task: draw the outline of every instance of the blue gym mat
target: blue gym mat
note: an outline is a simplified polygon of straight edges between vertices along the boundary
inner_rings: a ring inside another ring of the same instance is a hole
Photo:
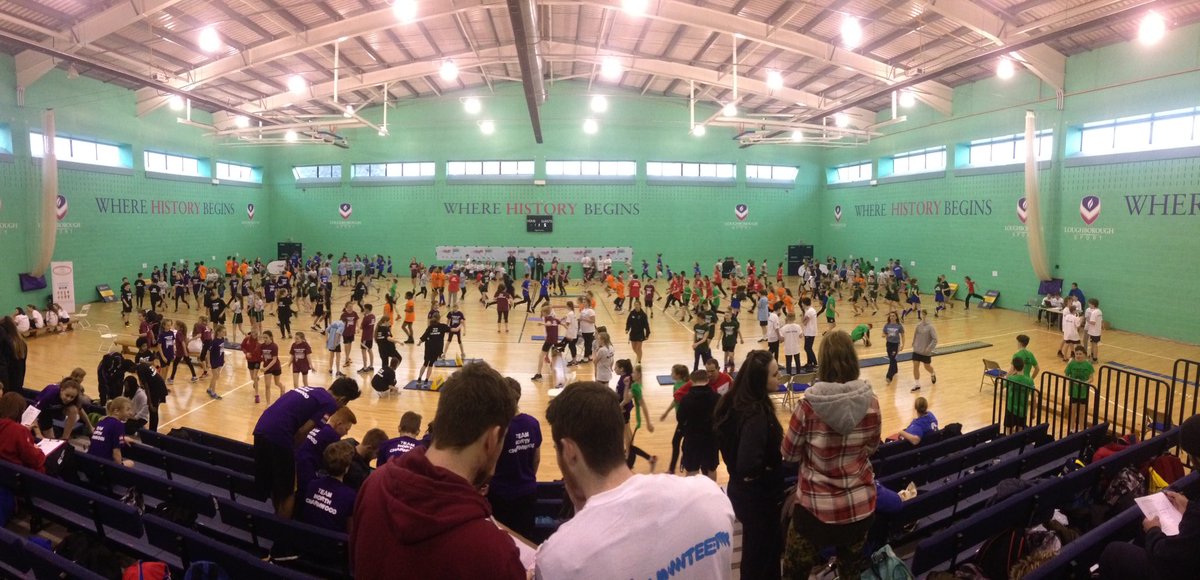
[[[674,384],[673,378],[669,375],[659,375],[656,377],[659,385],[665,386]]]
[[[527,318],[528,321],[533,322],[540,322],[544,319],[543,318],[538,316],[532,316]]]
[[[546,338],[544,335],[531,335],[530,339],[536,342],[544,342]]]
[[[969,342],[953,345],[948,345],[944,347],[939,347],[934,349],[934,356],[957,353],[977,349],[990,347],[994,345],[989,343],[977,342]],[[864,368],[889,364],[887,357],[875,357],[860,359],[860,368]],[[911,352],[898,353],[897,362],[906,362],[911,360],[912,356]]]
[[[434,362],[434,367],[443,368],[457,368],[462,367],[453,359],[440,359]],[[472,358],[463,359],[463,365],[474,362],[482,362],[482,359]]]
[[[423,382],[414,380],[406,384],[402,389],[409,390],[423,391],[436,392],[431,387],[431,382]]]

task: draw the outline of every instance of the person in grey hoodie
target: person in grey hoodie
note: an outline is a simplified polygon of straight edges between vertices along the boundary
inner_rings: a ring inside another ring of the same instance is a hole
[[[912,353],[914,384],[910,391],[915,392],[920,391],[920,369],[922,365],[930,374],[931,383],[936,385],[936,373],[931,363],[933,354],[938,342],[938,336],[935,328],[928,320],[926,313],[922,309],[921,313],[922,317],[913,334]]]
[[[784,557],[784,578],[807,578],[810,570],[819,562],[819,551],[826,546],[836,547],[838,578],[857,578],[865,568],[863,548],[873,520],[877,497],[870,457],[880,444],[881,422],[879,402],[869,383],[861,379],[857,354],[849,335],[842,331],[831,331],[822,340],[819,356],[817,382],[807,390],[804,398],[796,407],[781,446],[783,461],[800,463],[792,521],[793,533],[789,534]]]

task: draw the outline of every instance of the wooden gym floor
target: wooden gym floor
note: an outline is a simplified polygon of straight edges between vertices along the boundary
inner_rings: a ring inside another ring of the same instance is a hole
[[[923,371],[921,393],[910,393],[912,363],[902,363],[896,382],[885,382],[886,365],[864,368],[863,375],[874,387],[882,406],[884,435],[903,428],[913,416],[912,405],[918,395],[926,397],[941,424],[960,422],[966,431],[991,423],[992,391],[989,385],[979,389],[983,357],[1005,366],[1017,348],[1015,338],[1021,332],[1032,336],[1031,348],[1044,369],[1061,373],[1065,365],[1055,355],[1062,334],[1020,311],[967,309],[960,302],[934,320],[942,346],[973,341],[987,342],[994,346],[934,358],[939,383],[932,387]],[[523,305],[510,314],[510,333],[497,333],[494,309],[484,310],[473,287],[463,303],[467,321],[465,347],[468,358],[482,358],[503,374],[516,378],[524,386],[520,408],[542,422],[544,442],[539,480],[552,480],[560,477],[544,416],[548,400],[549,381],[532,382],[541,346],[529,337],[542,333],[542,327],[526,320]],[[217,388],[224,400],[214,401],[205,394],[207,382],[189,383],[187,368],[182,368],[161,411],[160,432],[185,425],[248,442],[259,414],[269,401],[256,405],[242,353],[228,350]],[[128,329],[121,325],[118,303],[95,303],[88,318],[93,328],[31,339],[26,387],[37,389],[57,381],[78,366],[88,371],[84,392],[96,398],[95,372],[104,344],[94,327],[105,323],[115,332],[128,335],[136,331],[136,319]],[[671,386],[658,386],[655,375],[668,375],[672,364],[691,364],[690,327],[663,313],[659,301],[652,322],[652,335],[644,345],[644,392],[655,426],[653,434],[643,429],[637,434],[636,445],[659,457],[658,472],[667,468],[675,415],[662,422],[656,421],[671,400]],[[1100,362],[1114,361],[1170,377],[1176,358],[1200,359],[1200,347],[1116,330],[1104,332]],[[380,397],[368,386],[370,375],[363,375],[364,396],[350,405],[359,420],[348,436],[360,439],[368,429],[378,427],[395,437],[401,413],[412,410],[422,414],[426,423],[434,417],[438,393],[402,390],[399,396]],[[616,312],[599,285],[590,286],[599,299],[597,324],[612,328],[617,359],[634,357],[624,333],[624,313]],[[847,331],[860,322],[874,322],[872,347],[857,344],[860,358],[886,356],[880,330],[886,314],[852,317],[848,301],[841,300],[838,327]],[[310,376],[311,385],[327,386],[331,381],[322,334],[308,331],[313,317],[305,312],[293,322],[293,331],[305,331],[314,352],[314,371]],[[400,386],[416,377],[424,347],[398,345],[404,360],[397,372]],[[764,348],[753,313],[742,312],[741,319],[746,343],[738,346],[738,363],[750,349]],[[191,327],[198,313],[194,308],[176,313],[169,308],[164,314],[168,320],[182,319]],[[422,333],[429,302],[419,299],[415,335]],[[378,284],[366,300],[374,304],[377,315],[382,311],[382,284]],[[334,308],[348,300],[349,288],[334,288]],[[574,368],[578,381],[593,377],[590,363]],[[352,350],[353,370],[362,366],[361,350]],[[911,315],[906,323],[908,348],[916,321]],[[777,414],[786,429],[790,412],[781,408]],[[282,384],[290,389],[291,379],[285,362]],[[278,331],[274,317],[268,317],[263,328]],[[634,471],[648,472],[648,463],[639,459]],[[409,290],[409,279],[401,278],[398,292]],[[553,298],[552,303],[561,308],[569,298]],[[727,477],[722,466],[717,478],[723,482]],[[579,286],[568,288],[568,294],[579,294]],[[926,307],[932,310],[933,298],[925,297]],[[438,374],[447,374],[454,369],[438,369]],[[821,330],[829,327],[821,317]],[[281,352],[292,342],[284,340]]]

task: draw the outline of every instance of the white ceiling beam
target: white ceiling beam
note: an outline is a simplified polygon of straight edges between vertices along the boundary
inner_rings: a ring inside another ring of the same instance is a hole
[[[603,56],[594,54],[584,44],[543,41],[544,56],[548,62],[577,62],[596,65],[606,54],[620,58],[627,70],[644,74],[691,80],[714,87],[732,89],[732,77],[710,69],[663,61],[606,50]],[[438,75],[443,58],[454,58],[460,69],[460,74],[473,74],[477,68],[516,60],[516,48],[513,44],[500,47],[478,50],[478,56],[472,51],[447,55],[370,72],[360,76],[339,79],[339,91],[352,91],[382,84]],[[333,82],[313,84],[301,95],[281,93],[245,103],[237,108],[249,114],[258,114],[313,100],[324,100],[333,94]],[[739,79],[739,91],[768,97],[812,109],[828,107],[837,103],[805,91],[785,88],[778,91],[771,91],[763,80],[743,77]],[[873,122],[875,114],[864,109],[854,109],[848,111],[858,126]]]
[[[69,39],[63,40],[56,39],[51,42],[51,46],[64,52],[72,53],[145,18],[181,2],[183,0],[124,0],[74,25],[66,33]],[[16,55],[15,59],[17,86],[28,87],[56,66],[53,57],[26,49]]]
[[[190,90],[248,68],[335,42],[342,38],[351,38],[398,26],[410,26],[416,23],[479,9],[508,9],[505,0],[443,0],[439,2],[425,2],[420,4],[420,11],[412,23],[407,25],[398,22],[390,6],[370,11],[251,47],[240,53],[220,58],[196,68],[184,74],[180,78],[167,80],[169,85],[182,90]],[[139,90],[137,98],[139,116],[164,105],[168,98],[153,91]]]
[[[732,35],[740,35],[748,40],[820,60],[888,84],[905,79],[905,71],[873,58],[847,50],[835,44],[826,42],[804,34],[726,12],[684,2],[680,0],[657,0],[646,13],[645,17]],[[953,96],[953,91],[948,85],[929,81],[918,85],[919,93],[930,96],[931,104],[949,103]],[[539,0],[542,5],[592,5],[612,9],[621,9],[621,0]],[[940,110],[948,115],[949,109],[938,106]]]
[[[997,15],[980,6],[959,0],[925,0],[924,8],[934,11],[959,24],[967,27],[986,38],[994,45],[1001,46],[1027,38],[1026,34],[1009,35],[1006,31],[1007,23]],[[1064,89],[1066,56],[1046,45],[1040,44],[1016,52],[1015,59],[1042,80],[1060,92]]]

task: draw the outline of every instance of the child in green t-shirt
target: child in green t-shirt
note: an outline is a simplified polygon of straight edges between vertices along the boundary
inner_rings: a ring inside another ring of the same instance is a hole
[[[650,466],[650,473],[654,472],[658,458],[649,454],[634,444],[634,438],[642,425],[643,417],[648,431],[653,434],[654,428],[650,419],[650,412],[642,395],[642,368],[639,364],[633,370],[631,386],[632,398],[635,405],[634,412],[636,423],[629,441],[629,448],[626,462],[628,467],[632,469],[638,456],[642,457],[648,461]]]
[[[1011,362],[1012,366],[1008,373],[1007,382],[1006,408],[1004,422],[1006,433],[1017,433],[1027,427],[1027,418],[1031,396],[1035,389],[1033,379],[1024,374],[1025,363],[1022,358],[1014,357]]]
[[[825,332],[827,332],[836,328],[836,300],[833,294],[829,294],[826,300],[825,307],[825,317],[830,326]]]
[[[1013,356],[1022,359],[1024,366],[1023,374],[1030,378],[1036,378],[1040,370],[1037,359],[1028,349],[1030,338],[1026,334],[1021,334],[1016,337],[1019,349]]]
[[[673,383],[673,399],[672,404],[668,406],[660,418],[660,422],[665,421],[670,412],[677,409],[679,397],[675,396],[686,383],[689,375],[688,368],[684,365],[680,364],[672,365],[671,376]],[[683,432],[678,422],[671,441],[672,453],[668,473],[674,474],[678,463],[680,452],[680,447],[683,436]]]
[[[853,343],[859,340],[863,340],[865,346],[871,346],[870,335],[870,331],[873,327],[873,323],[869,323],[865,324],[859,324],[853,329],[850,335]]]
[[[1086,349],[1080,345],[1076,345],[1073,354],[1073,359],[1067,364],[1064,374],[1072,380],[1069,389],[1070,410],[1069,415],[1069,427],[1072,432],[1081,430],[1086,427],[1086,416],[1090,393],[1089,384],[1094,372],[1094,367],[1087,359]]]

